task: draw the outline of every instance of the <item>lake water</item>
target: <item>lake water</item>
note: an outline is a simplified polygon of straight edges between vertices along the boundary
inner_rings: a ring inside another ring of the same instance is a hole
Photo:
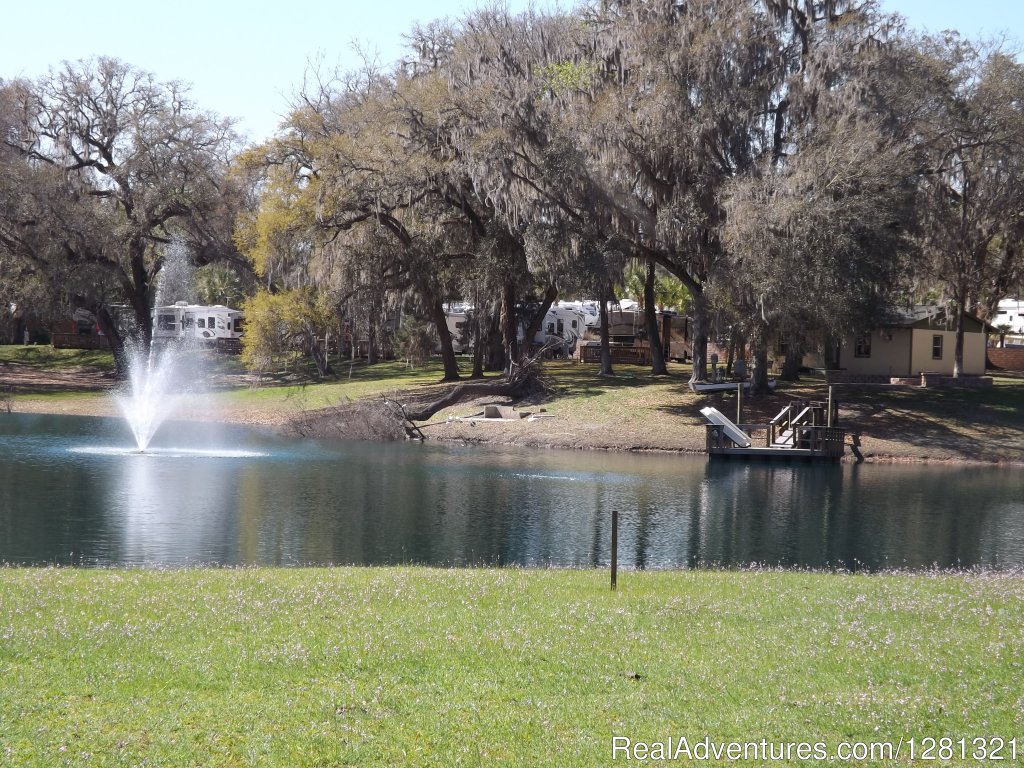
[[[1024,567],[1024,472],[1018,467],[848,465],[830,466],[712,463],[701,457],[658,456],[402,443],[326,443],[288,440],[258,431],[217,425],[169,424],[156,436],[153,455],[126,453],[132,439],[121,420],[0,414],[0,562],[23,564],[129,565],[240,564],[400,564],[592,567],[608,564],[611,510],[620,510],[620,565],[653,568],[756,564],[819,568]]]

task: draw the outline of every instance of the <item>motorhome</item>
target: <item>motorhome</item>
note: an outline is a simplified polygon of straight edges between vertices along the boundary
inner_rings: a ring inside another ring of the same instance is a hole
[[[624,299],[618,302],[608,304],[608,320],[610,341],[613,345],[629,347],[646,344],[647,333],[645,313],[634,300]],[[674,310],[662,310],[656,311],[656,321],[669,359],[685,362],[692,354],[690,336],[689,319],[684,315],[679,315]],[[587,330],[586,339],[590,341],[597,341],[600,337],[599,303],[591,301],[566,303],[561,306],[579,306],[581,311],[585,313]]]
[[[191,338],[214,343],[222,343],[240,339],[244,332],[244,320],[242,312],[222,305],[192,305],[180,300],[173,305],[159,306],[154,309],[153,316],[154,321],[153,338],[158,341],[180,338]]]

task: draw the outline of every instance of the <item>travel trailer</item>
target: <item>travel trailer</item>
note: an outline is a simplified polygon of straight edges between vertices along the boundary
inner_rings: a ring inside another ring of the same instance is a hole
[[[462,304],[451,304],[447,306],[446,317],[448,331],[451,336],[453,349],[456,354],[465,354],[472,350],[472,330],[470,324],[472,308]]]
[[[153,314],[154,321],[153,338],[158,341],[180,338],[195,338],[202,341],[221,343],[237,342],[243,334],[243,312],[221,305],[191,305],[181,301],[172,305],[155,307]]]
[[[540,330],[533,339],[534,345],[547,345],[556,357],[568,357],[574,354],[578,341],[584,336],[587,326],[587,316],[582,310],[560,306],[552,306],[546,314]],[[520,335],[525,331],[520,328]]]
[[[577,342],[586,332],[587,318],[585,313],[577,309],[553,305],[546,313],[540,329],[531,341],[534,346],[547,346],[552,354],[557,357],[568,357],[574,353]],[[458,354],[469,353],[472,349],[472,307],[460,304],[449,305],[446,313],[448,330],[452,338],[453,349]],[[521,323],[518,329],[518,339],[520,343],[524,340],[525,326]]]
[[[994,327],[1009,326],[1009,334],[1017,336],[1024,336],[1024,299],[1014,298],[1010,298],[999,301],[996,313],[989,321]]]

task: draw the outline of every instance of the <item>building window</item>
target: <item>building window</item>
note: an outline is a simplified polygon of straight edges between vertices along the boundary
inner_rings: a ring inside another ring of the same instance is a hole
[[[932,341],[932,360],[941,360],[943,357],[943,335],[934,335]]]
[[[788,354],[789,342],[788,335],[783,332],[779,332],[776,342],[776,353],[781,356]]]
[[[869,358],[871,355],[871,333],[864,333],[856,336],[854,342],[854,356],[858,358]]]

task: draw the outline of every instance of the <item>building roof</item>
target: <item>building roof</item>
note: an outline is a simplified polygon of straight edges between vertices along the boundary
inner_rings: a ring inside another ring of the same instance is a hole
[[[896,307],[881,323],[881,327],[902,328],[918,328],[952,330],[954,326],[953,318],[949,316],[946,307],[937,305],[912,305],[908,307]],[[980,332],[995,330],[992,326],[974,315],[965,312],[965,330]]]

